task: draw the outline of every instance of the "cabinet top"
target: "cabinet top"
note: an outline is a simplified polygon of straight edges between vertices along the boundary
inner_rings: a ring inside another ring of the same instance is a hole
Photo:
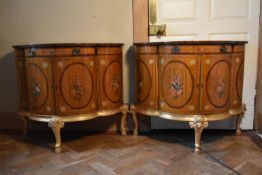
[[[13,48],[21,48],[19,49],[26,48],[43,48],[60,47],[121,47],[125,44],[121,43],[50,43],[48,44],[35,44],[19,45],[14,45]]]
[[[222,45],[226,44],[233,45],[245,44],[249,42],[245,41],[213,41],[209,40],[211,41],[177,41],[161,42],[144,43],[134,43],[134,45],[139,46],[151,46],[168,45],[206,45],[204,44],[211,45],[219,45],[223,44]]]

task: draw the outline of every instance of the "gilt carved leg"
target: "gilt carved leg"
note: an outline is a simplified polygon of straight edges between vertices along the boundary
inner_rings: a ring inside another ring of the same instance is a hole
[[[26,135],[28,132],[28,121],[27,116],[23,116],[25,115],[21,116],[21,117],[23,124],[22,129],[23,135]]]
[[[208,124],[208,122],[206,122],[204,118],[200,117],[195,117],[192,122],[189,122],[191,128],[194,128],[195,134],[195,151],[197,154],[200,150],[201,135],[204,128],[207,128]]]
[[[135,109],[135,106],[133,105],[130,106],[130,111],[131,111],[134,123],[133,135],[137,136],[138,134],[139,125],[138,124],[137,113]]]
[[[238,116],[237,114],[236,123],[236,133],[237,135],[241,135],[241,130],[240,126],[243,116],[243,114],[239,114]]]
[[[55,151],[56,153],[60,153],[61,151],[61,137],[60,132],[61,128],[65,127],[64,126],[64,123],[62,119],[59,117],[55,117],[51,118],[51,119],[48,124],[49,127],[52,128],[56,141],[55,146]]]
[[[241,130],[240,126],[242,119],[244,115],[244,113],[246,110],[246,106],[247,105],[243,104],[242,105],[243,112],[237,115],[236,122],[236,134],[239,135],[241,134]]]
[[[127,115],[129,108],[130,107],[126,104],[124,104],[122,108],[122,113],[121,122],[121,126],[120,131],[121,129],[121,135],[123,136],[127,135],[126,132],[126,121]]]

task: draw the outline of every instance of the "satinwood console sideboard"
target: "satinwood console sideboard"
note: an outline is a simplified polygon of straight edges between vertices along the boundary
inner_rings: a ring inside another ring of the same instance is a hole
[[[183,121],[189,122],[190,127],[195,129],[195,150],[197,153],[200,149],[200,140],[203,129],[207,127],[209,121],[213,121],[225,119],[237,115],[236,126],[237,134],[240,134],[240,122],[245,110],[245,106],[242,102],[243,76],[244,70],[244,55],[246,41],[179,41],[175,42],[141,43],[135,44],[136,56],[136,104],[130,107],[137,124],[137,113],[143,114],[149,116],[157,116],[165,119]],[[134,131],[138,134],[138,126]]]
[[[18,45],[14,46],[17,59],[17,74],[20,96],[20,109],[19,113],[22,117],[25,123],[24,132],[27,132],[27,119],[43,122],[47,122],[52,129],[56,140],[55,149],[56,153],[61,151],[61,141],[60,130],[64,125],[65,122],[72,122],[88,120],[98,117],[116,114],[122,112],[121,133],[124,135],[126,133],[124,123],[129,106],[123,104],[122,95],[123,90],[122,85],[122,48],[123,44],[84,44],[68,43],[66,44],[46,44]]]

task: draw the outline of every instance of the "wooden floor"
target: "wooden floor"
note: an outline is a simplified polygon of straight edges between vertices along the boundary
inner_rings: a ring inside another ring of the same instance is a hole
[[[233,132],[217,132],[205,131],[203,136],[202,151],[201,155],[193,153],[193,131],[176,130],[171,134],[153,134],[141,136],[122,136],[114,134],[95,134],[63,132],[63,152],[59,154],[54,153],[52,148],[53,144],[53,136],[51,131],[40,131],[30,132],[27,136],[23,136],[18,133],[0,132],[0,174],[26,174],[30,175],[41,174],[46,175],[65,174],[69,175],[84,174],[104,174],[108,175],[113,174],[154,174],[161,175],[176,174],[180,175],[193,174],[210,174],[214,175],[219,174],[223,175],[228,174],[262,174],[262,149],[254,143],[253,138],[244,133],[242,136],[235,136]]]

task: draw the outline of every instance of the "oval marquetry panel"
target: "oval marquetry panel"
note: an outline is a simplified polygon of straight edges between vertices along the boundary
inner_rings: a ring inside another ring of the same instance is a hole
[[[138,60],[137,65],[138,66],[137,71],[137,100],[141,103],[142,103],[147,100],[149,96],[151,91],[152,81],[152,80],[149,69],[144,61],[140,60]]]
[[[206,90],[209,102],[214,106],[218,108],[221,108],[227,105],[229,97],[229,92],[230,70],[230,66],[228,62],[224,60],[220,60],[222,61],[219,61],[212,66],[209,71],[206,78]]]
[[[29,63],[27,69],[27,75],[28,82],[29,96],[30,106],[35,109],[37,109],[42,108],[45,104],[47,100],[49,92],[48,87],[48,83],[47,78],[44,72],[40,66],[34,63]]]
[[[189,67],[184,63],[180,61],[172,61],[168,63],[167,63],[163,69],[163,71],[161,79],[161,84],[163,97],[167,105],[168,105],[173,108],[181,108],[188,104],[188,103],[192,97],[194,88],[194,80],[193,75]]]
[[[61,75],[60,84],[60,89],[62,97],[65,103],[70,107],[74,109],[81,109],[86,107],[89,103],[92,97],[93,93],[93,78],[89,69],[87,65],[79,62],[76,63],[72,63],[68,65],[67,66],[64,70]]]
[[[104,72],[103,79],[103,89],[107,98],[113,103],[119,102],[121,100],[122,94],[121,86],[122,82],[122,75],[121,62],[117,60],[113,61],[106,67],[106,68]]]
[[[243,85],[242,87],[243,83],[243,75],[244,69],[243,62],[241,62],[241,64],[239,66],[237,73],[236,81],[235,84],[236,82],[236,87],[237,95],[239,100],[242,101],[242,91]]]

